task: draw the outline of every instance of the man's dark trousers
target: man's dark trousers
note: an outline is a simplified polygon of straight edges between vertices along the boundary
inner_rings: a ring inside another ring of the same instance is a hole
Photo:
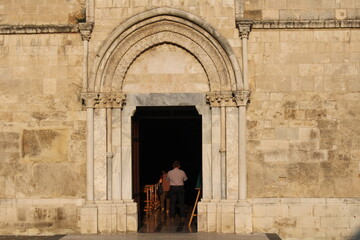
[[[175,216],[175,211],[176,201],[177,199],[180,207],[180,217],[184,218],[185,217],[184,200],[184,195],[185,193],[184,186],[170,186],[170,201],[171,199],[170,208],[170,216]]]

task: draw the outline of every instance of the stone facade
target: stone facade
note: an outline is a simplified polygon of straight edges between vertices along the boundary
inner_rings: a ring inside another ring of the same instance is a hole
[[[0,234],[62,234],[67,233],[100,234],[132,232],[137,231],[137,205],[132,197],[131,119],[138,106],[195,106],[202,118],[202,173],[203,192],[198,207],[198,232],[239,233],[276,232],[283,239],[346,239],[360,231],[360,107],[360,3],[355,0],[224,0],[183,1],[171,0],[77,0],[15,1],[0,1],[0,79],[1,83],[0,134]]]

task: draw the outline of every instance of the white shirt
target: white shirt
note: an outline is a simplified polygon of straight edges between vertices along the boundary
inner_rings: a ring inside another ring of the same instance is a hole
[[[187,180],[187,177],[184,171],[179,169],[180,168],[174,168],[174,169],[168,172],[167,179],[169,179],[170,183],[170,186],[183,186],[185,181]]]

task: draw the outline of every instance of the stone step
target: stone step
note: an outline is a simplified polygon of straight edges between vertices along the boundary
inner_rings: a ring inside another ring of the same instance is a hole
[[[173,240],[184,240],[182,239],[191,240],[281,240],[277,234],[246,234],[242,235],[236,234],[220,234],[198,233],[132,233],[128,234],[124,234],[102,235],[66,235],[44,236],[0,236],[0,240],[164,240],[170,239]]]

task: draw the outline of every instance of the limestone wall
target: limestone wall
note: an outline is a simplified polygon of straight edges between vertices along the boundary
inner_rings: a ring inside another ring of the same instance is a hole
[[[251,103],[248,108],[248,133],[249,193],[251,197],[359,197],[360,180],[359,176],[359,126],[360,114],[358,106],[360,85],[359,77],[360,35],[359,30],[285,31],[270,30],[268,31],[253,31],[250,35],[249,45],[250,57],[250,83],[252,91]]]
[[[5,0],[0,2],[0,24],[22,25],[27,24],[27,25],[38,24],[61,24],[76,23],[78,19],[84,18],[82,10],[85,0],[46,0],[42,1],[32,0],[27,1],[23,0]]]
[[[85,116],[81,110],[81,104],[77,96],[80,92],[82,65],[82,49],[80,35],[1,35],[2,43],[1,50],[1,80],[2,102],[0,115],[2,120],[0,124],[1,134],[1,155],[6,157],[1,160],[1,184],[7,189],[0,192],[1,198],[55,197],[84,197],[84,177],[85,173],[83,167],[85,163]]]
[[[350,19],[359,19],[360,15],[360,2],[355,0],[239,0],[243,2],[243,15],[245,19],[260,20],[313,20],[320,19],[324,20],[329,19],[335,19],[339,20]]]
[[[303,198],[291,199],[266,198],[264,199],[253,199],[253,224],[254,232],[277,232],[282,240],[293,239],[311,239],[316,240],[341,239],[357,239],[359,231],[360,222],[358,218],[360,209],[358,199],[334,198]]]
[[[55,198],[49,199],[40,199],[24,198],[20,199],[0,199],[0,235],[47,235],[76,233],[79,231],[78,220],[79,207],[84,204],[83,199],[69,199],[63,198],[59,199]]]
[[[82,80],[82,45],[80,36],[76,34],[62,34],[40,35],[2,35],[0,49],[1,94],[0,121],[0,196],[1,200],[0,207],[0,234],[31,234],[71,232],[77,230],[77,205],[82,205],[73,200],[85,197],[85,153],[86,149],[85,114],[81,110],[81,103],[79,97]]]
[[[130,93],[159,93],[170,92],[174,93],[179,92],[209,92],[209,87],[208,80],[204,70],[196,58],[186,51],[173,45],[167,44],[163,44],[145,52],[136,59],[128,71],[124,80],[124,84],[123,91]]]

